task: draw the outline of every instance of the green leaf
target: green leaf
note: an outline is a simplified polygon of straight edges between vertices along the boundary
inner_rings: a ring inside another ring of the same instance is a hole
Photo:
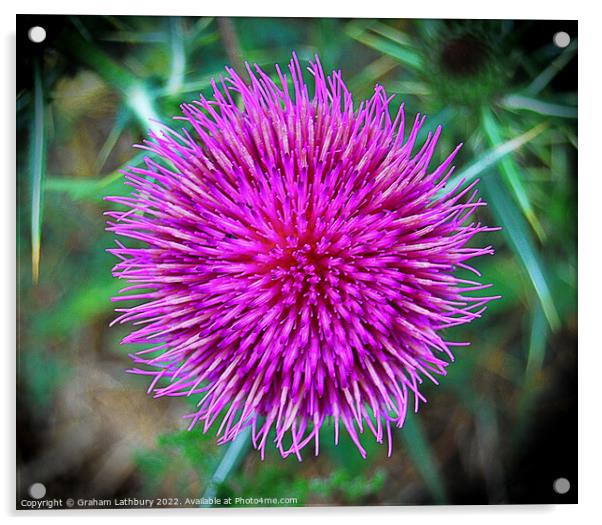
[[[576,38],[571,41],[570,45],[543,70],[531,83],[526,90],[527,93],[531,95],[536,95],[542,91],[556,75],[558,73],[566,66],[577,52],[577,47],[578,41]]]
[[[418,416],[415,414],[408,414],[403,427],[400,432],[414,466],[420,474],[437,504],[444,504],[446,501],[445,489],[441,475],[439,471],[437,459],[426,437]]]
[[[451,122],[456,118],[458,113],[456,109],[447,105],[432,115],[429,115],[424,125],[420,129],[416,138],[415,144],[423,144],[426,140],[429,134],[433,134],[439,126],[445,127],[447,123]]]
[[[387,87],[390,92],[398,93],[404,96],[410,95],[421,96],[426,96],[430,95],[431,91],[428,85],[423,82],[410,80],[402,80],[400,81],[396,81],[388,82]]]
[[[186,68],[186,55],[184,46],[183,25],[181,17],[170,17],[169,22],[169,33],[171,57],[171,69],[166,88],[169,94],[177,93],[184,81],[184,76]]]
[[[523,183],[523,178],[512,156],[508,155],[500,159],[498,167],[506,184],[511,190],[523,213],[540,240],[544,238],[544,232],[531,204],[528,194]],[[497,147],[501,145],[503,140],[502,133],[492,111],[486,107],[482,107],[481,117],[482,127],[488,140],[493,147]]]
[[[481,185],[497,223],[502,226],[502,232],[516,256],[521,262],[525,268],[541,304],[546,317],[552,329],[556,330],[560,323],[559,318],[541,262],[530,233],[530,230],[522,214],[508,194],[506,189],[493,174],[482,178]]]
[[[55,176],[51,175],[47,178],[45,187],[47,191],[65,192],[74,200],[86,199],[97,200],[102,200],[108,193],[107,189],[111,188],[111,193],[122,192],[128,193],[132,191],[130,187],[122,184],[114,184],[123,177],[121,171],[130,166],[140,166],[146,157],[152,156],[151,152],[141,151],[126,163],[116,170],[98,179],[87,179]]]
[[[395,28],[379,21],[375,21],[370,24],[370,28],[373,32],[382,36],[402,46],[408,47],[412,47],[412,41],[410,37],[401,31]]]
[[[411,69],[418,70],[422,69],[422,58],[410,47],[409,40],[403,34],[381,23],[376,23],[366,24],[362,22],[354,21],[346,26],[345,31],[350,37],[382,53],[389,55]]]
[[[527,380],[533,378],[541,369],[543,363],[548,335],[548,327],[543,309],[538,304],[534,309],[530,335],[528,359],[527,363],[526,372]]]
[[[381,56],[364,67],[354,76],[348,81],[348,85],[351,92],[355,93],[363,88],[373,91],[374,86],[374,82],[388,73],[398,64],[388,56]]]
[[[198,42],[201,38],[206,28],[210,26],[214,19],[213,17],[203,17],[198,19],[187,36],[187,41],[192,45]]]
[[[125,95],[125,101],[137,118],[143,131],[151,130],[158,134],[162,128],[159,117],[154,106],[154,101],[143,82],[135,82],[130,88]]]
[[[448,193],[458,186],[463,179],[464,181],[463,186],[468,184],[508,155],[532,140],[536,137],[549,126],[545,123],[541,123],[519,136],[498,145],[484,152],[473,162],[466,168],[449,180],[439,196],[442,196]]]
[[[508,109],[530,111],[541,115],[562,118],[576,119],[578,115],[577,107],[547,102],[535,98],[522,95],[515,94],[504,97],[501,102],[502,106]]]
[[[103,167],[118,141],[121,135],[130,121],[130,111],[123,105],[118,112],[115,121],[115,123],[112,129],[98,154],[95,164],[95,169],[96,173],[100,173]]]
[[[43,210],[44,182],[46,167],[46,152],[45,111],[41,66],[37,60],[34,67],[34,102],[31,135],[30,160],[30,167],[32,179],[31,212],[31,233],[32,255],[32,274],[34,283],[38,283],[41,252],[41,233]]]

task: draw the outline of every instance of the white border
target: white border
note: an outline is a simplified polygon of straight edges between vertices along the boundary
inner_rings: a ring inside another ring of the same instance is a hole
[[[503,524],[519,519],[552,524],[591,523],[593,514],[599,519],[598,503],[600,487],[601,412],[597,359],[601,350],[598,336],[601,289],[599,270],[602,264],[600,207],[599,202],[602,192],[601,153],[602,125],[600,96],[602,84],[600,63],[601,41],[600,19],[591,2],[573,0],[569,2],[528,2],[524,0],[505,0],[501,2],[476,2],[467,0],[414,2],[400,0],[387,2],[330,2],[311,0],[280,2],[230,0],[226,2],[162,2],[110,0],[99,2],[29,0],[25,2],[3,3],[1,8],[3,74],[1,83],[2,123],[1,158],[4,166],[2,173],[0,246],[3,252],[1,333],[7,338],[2,350],[6,423],[1,434],[2,448],[6,460],[0,478],[3,512],[14,519],[15,419],[14,387],[15,309],[15,191],[14,82],[15,60],[15,13],[52,13],[158,15],[319,16],[344,17],[443,18],[579,19],[579,133],[580,143],[579,166],[579,324],[580,328],[579,343],[579,506],[433,507],[263,509],[190,511],[180,510],[146,512],[138,511],[91,511],[18,513],[26,521],[37,518],[54,521],[82,517],[98,522],[110,519],[122,523],[132,518],[148,521],[189,519],[225,523],[237,521],[302,523],[321,518],[343,520],[347,523],[364,523],[372,517],[389,521],[413,520],[423,525],[433,523],[449,525],[474,523]]]

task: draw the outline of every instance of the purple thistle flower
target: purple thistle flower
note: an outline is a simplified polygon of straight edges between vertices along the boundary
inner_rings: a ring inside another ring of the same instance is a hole
[[[134,190],[130,197],[110,197],[128,210],[109,212],[108,230],[139,242],[140,247],[119,246],[111,250],[120,260],[113,273],[130,284],[115,301],[137,300],[137,305],[116,310],[122,314],[113,322],[129,322],[136,327],[122,342],[147,346],[131,357],[138,366],[133,372],[153,377],[149,389],[155,397],[203,394],[189,426],[202,423],[204,433],[216,423],[219,444],[231,441],[245,428],[251,425],[253,445],[263,453],[271,429],[282,456],[299,453],[312,440],[318,455],[320,428],[326,420],[334,420],[335,443],[342,424],[365,458],[358,436],[367,426],[380,444],[386,439],[391,453],[391,424],[401,428],[412,397],[415,411],[424,398],[419,389],[424,376],[435,382],[453,357],[450,347],[469,344],[445,341],[440,330],[479,318],[492,298],[465,295],[488,286],[453,276],[456,267],[469,268],[467,261],[494,249],[466,247],[476,233],[493,230],[470,219],[482,204],[473,185],[442,193],[459,146],[434,172],[428,170],[441,127],[418,147],[415,140],[425,118],[418,115],[405,136],[403,105],[393,121],[388,108],[390,100],[381,86],[356,109],[339,70],[326,77],[317,57],[308,69],[314,77],[315,93],[311,99],[295,55],[289,65],[291,82],[276,65],[279,82],[275,82],[257,66],[248,69],[249,84],[228,67],[228,77],[213,82],[213,98],[182,105],[183,118],[192,130],[153,132],[142,147],[164,160],[160,163],[146,157],[144,168],[129,168],[124,177]]]

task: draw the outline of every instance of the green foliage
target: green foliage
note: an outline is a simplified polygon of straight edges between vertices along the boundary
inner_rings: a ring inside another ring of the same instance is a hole
[[[229,471],[226,479],[221,478],[212,491],[212,483],[233,445],[223,447],[221,457],[210,435],[203,435],[199,431],[184,431],[161,435],[157,440],[157,446],[151,449],[139,450],[135,455],[135,461],[143,476],[145,494],[161,494],[176,484],[180,498],[198,498],[199,494],[189,489],[202,488],[203,497],[208,501],[218,495],[221,499],[232,498],[232,506],[247,506],[235,503],[235,498],[262,498],[273,501],[269,506],[289,506],[290,502],[279,504],[281,498],[294,497],[298,501],[292,505],[300,506],[308,504],[325,504],[335,500],[342,503],[351,504],[363,501],[378,492],[386,481],[386,472],[378,468],[372,473],[358,472],[344,464],[333,466],[332,471],[326,475],[302,476],[302,465],[294,457],[284,461],[269,452],[266,461],[257,463],[256,451],[248,460],[244,469],[240,472]],[[235,442],[248,444],[249,435],[244,434]],[[236,461],[244,458],[249,446],[244,446],[244,452]]]
[[[503,233],[523,264],[531,280],[536,293],[541,303],[549,323],[554,329],[558,327],[559,319],[547,280],[547,276],[534,245],[526,223],[505,190],[494,177],[486,177],[483,181],[483,186],[494,216],[502,227]]]
[[[109,302],[120,286],[109,273],[114,260],[106,251],[113,241],[103,231],[104,196],[129,193],[120,171],[129,166],[141,166],[148,152],[130,149],[131,143],[140,143],[149,129],[179,112],[178,105],[211,92],[211,82],[227,64],[240,68],[242,59],[261,64],[270,72],[274,63],[286,63],[294,50],[303,61],[318,53],[326,69],[340,68],[356,98],[368,97],[378,82],[395,95],[393,110],[403,102],[410,122],[417,112],[430,114],[419,141],[440,124],[444,127],[435,160],[441,160],[460,142],[465,143],[456,161],[458,168],[445,190],[477,180],[489,207],[478,212],[477,220],[503,229],[481,236],[480,243],[493,245],[498,253],[475,264],[491,288],[479,293],[499,296],[484,318],[445,333],[450,340],[474,342],[472,348],[461,348],[438,388],[423,384],[427,398],[437,390],[439,397],[418,416],[410,414],[403,429],[393,432],[393,458],[386,458],[386,447],[366,434],[359,437],[369,457],[365,461],[344,431],[335,447],[332,422],[322,428],[320,456],[299,462],[293,457],[284,460],[271,449],[263,462],[249,448],[248,436],[228,446],[216,447],[214,435],[182,430],[158,436],[155,447],[138,447],[134,457],[139,482],[146,496],[199,497],[204,494],[266,498],[297,497],[297,504],[360,504],[368,502],[405,502],[400,494],[411,486],[426,501],[449,502],[449,460],[441,451],[459,449],[454,433],[441,447],[436,407],[450,407],[450,425],[458,429],[501,425],[498,440],[503,443],[505,434],[525,432],[539,393],[553,375],[563,341],[574,341],[576,320],[576,91],[556,89],[555,80],[576,58],[577,40],[562,52],[549,46],[531,53],[522,49],[511,22],[491,21],[286,19],[237,18],[228,25],[214,18],[70,17],[64,39],[34,69],[31,88],[17,94],[18,123],[27,122],[27,141],[18,140],[19,228],[19,377],[26,401],[33,410],[49,410],[82,355],[101,365],[127,367],[127,349],[119,349],[119,329],[107,330],[114,306]],[[457,57],[474,50],[467,67]],[[180,402],[186,410],[197,401],[192,398]],[[466,269],[457,271],[462,278],[474,278]]]
[[[26,357],[20,356],[18,364],[18,373],[25,383],[27,401],[36,407],[39,411],[51,410],[56,391],[71,377],[70,363],[64,359],[54,355],[43,348],[40,348],[29,351]]]
[[[166,496],[172,496],[177,493],[179,498],[199,498],[201,488],[206,486],[210,478],[210,472],[217,467],[219,455],[211,435],[202,434],[199,430],[193,431],[182,430],[174,433],[164,434],[157,438],[156,448],[136,451],[135,462],[143,474],[142,479],[144,493],[149,496],[161,495]]]

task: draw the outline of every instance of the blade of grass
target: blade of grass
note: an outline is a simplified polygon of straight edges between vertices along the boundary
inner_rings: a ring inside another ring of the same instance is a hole
[[[446,124],[451,121],[456,117],[457,111],[452,107],[446,106],[432,115],[428,115],[425,123],[419,130],[415,143],[418,144],[423,144],[426,139],[427,139],[428,135],[434,133],[438,126],[445,128]]]
[[[432,41],[439,38],[442,33],[447,30],[444,26],[445,23],[444,20],[438,19],[423,19],[421,20],[416,20],[414,21],[416,29],[417,29],[422,40],[427,42]]]
[[[146,157],[152,156],[149,152],[141,151],[128,161],[112,172],[98,179],[87,179],[67,177],[62,177],[50,175],[46,178],[45,189],[47,191],[65,192],[74,200],[89,198],[95,200],[101,200],[106,194],[109,187],[124,175],[120,172],[130,166],[140,166]],[[111,192],[116,193],[120,187],[122,192],[132,192],[131,187],[120,184],[119,186],[111,187]]]
[[[403,427],[400,432],[412,462],[424,481],[434,499],[435,503],[442,504],[446,503],[446,498],[444,486],[435,455],[430,446],[418,417],[416,414],[408,414]]]
[[[411,47],[411,41],[409,37],[404,33],[384,23],[376,21],[369,26],[372,31],[388,39],[401,45],[402,46]]]
[[[567,48],[546,67],[531,83],[527,88],[526,92],[531,95],[536,95],[542,91],[549,83],[570,61],[577,52],[577,39],[573,39]]]
[[[131,87],[126,94],[126,103],[137,117],[143,131],[150,129],[158,135],[162,129],[159,117],[155,109],[153,100],[143,82],[136,82]]]
[[[184,46],[183,25],[181,17],[170,17],[169,22],[169,35],[171,55],[171,69],[169,78],[167,84],[167,90],[170,95],[176,93],[180,88],[184,81],[184,76],[186,68],[186,55]]]
[[[370,32],[371,26],[355,21],[348,24],[345,28],[345,32],[352,38],[380,52],[388,55],[394,58],[406,66],[414,70],[420,70],[422,66],[422,61],[419,55],[406,44],[399,43],[399,40],[391,40],[388,33],[386,38],[382,36],[382,27],[381,34],[377,34]]]
[[[215,498],[220,485],[224,483],[229,475],[233,473],[243,460],[251,446],[251,427],[249,426],[242,431],[233,442],[229,444],[217,468],[210,479],[203,495],[203,499],[208,500]],[[211,506],[211,504],[201,505],[202,507]]]
[[[34,283],[38,283],[41,252],[41,234],[43,210],[44,182],[46,165],[45,109],[41,67],[39,61],[36,61],[34,67],[34,102],[31,135],[30,166],[32,179],[31,212],[31,234],[32,256],[32,276]]]
[[[511,190],[523,213],[534,231],[540,240],[544,238],[545,234],[531,204],[528,194],[523,183],[523,176],[519,173],[519,169],[510,154],[499,160],[498,168],[506,184]],[[487,107],[483,107],[481,114],[481,122],[482,128],[491,146],[496,147],[503,143],[502,132],[498,124],[492,111]]]
[[[197,20],[197,21],[192,28],[188,36],[188,42],[193,46],[201,37],[206,28],[210,26],[214,19],[213,17],[204,17]]]
[[[108,192],[114,195],[125,195],[131,192],[131,188],[123,184],[116,184],[122,175],[119,172],[114,179],[104,183],[103,179],[97,180],[81,178],[63,177],[48,177],[46,181],[46,192],[66,193],[73,201],[85,200],[94,201],[101,201]]]
[[[531,381],[539,372],[542,366],[545,354],[545,350],[548,334],[548,327],[544,313],[540,305],[536,305],[534,310],[529,343],[528,359],[525,373],[526,377],[526,381]]]
[[[366,87],[371,90],[374,90],[374,82],[392,70],[398,64],[388,56],[381,56],[366,66],[356,75],[349,80],[349,89],[354,93],[363,87]]]
[[[444,189],[441,191],[440,196],[447,194],[455,188],[464,180],[463,186],[468,184],[487,170],[492,167],[509,154],[531,141],[541,133],[548,127],[547,123],[541,123],[521,135],[496,146],[488,150],[482,154],[466,168],[449,180]]]
[[[529,227],[520,211],[515,204],[513,199],[508,195],[507,191],[494,174],[490,174],[481,180],[481,187],[496,221],[502,228],[502,232],[515,255],[521,262],[527,272],[541,305],[550,326],[554,331],[559,327],[560,321],[540,259],[531,236]]]
[[[578,115],[578,111],[576,107],[547,102],[532,97],[517,95],[509,95],[503,98],[501,102],[502,106],[508,109],[524,110],[533,112],[541,115],[562,118],[576,119]]]
[[[431,92],[430,88],[424,83],[419,81],[405,80],[407,81],[402,80],[400,81],[395,81],[388,83],[388,90],[391,92],[398,93],[404,95],[417,95],[426,96],[430,94]]]
[[[98,175],[101,171],[109,156],[113,150],[130,119],[130,111],[123,105],[119,110],[116,117],[114,125],[98,154],[95,164],[95,170]]]

